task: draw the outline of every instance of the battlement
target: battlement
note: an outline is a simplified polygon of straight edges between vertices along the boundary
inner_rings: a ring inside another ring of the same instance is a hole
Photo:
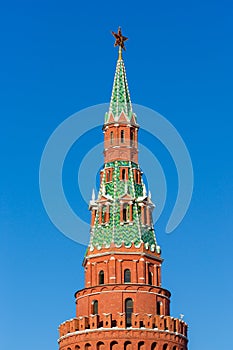
[[[69,335],[69,333],[80,332],[97,329],[127,329],[149,329],[151,330],[169,332],[181,335],[187,338],[187,324],[182,320],[168,316],[164,316],[147,314],[142,314],[132,313],[131,322],[131,326],[127,325],[127,319],[125,313],[118,313],[117,319],[113,319],[111,314],[93,315],[76,318],[66,321],[59,326],[59,330],[60,338]]]

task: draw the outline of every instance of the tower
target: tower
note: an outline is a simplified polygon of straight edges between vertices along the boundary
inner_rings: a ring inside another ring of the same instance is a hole
[[[162,261],[160,248],[156,241],[152,218],[153,202],[143,182],[142,173],[138,163],[138,131],[139,127],[135,113],[133,112],[122,54],[126,37],[123,37],[119,28],[118,33],[113,33],[116,39],[115,46],[119,46],[119,54],[117,62],[109,110],[106,114],[103,127],[104,139],[104,166],[100,173],[100,187],[97,199],[93,193],[89,208],[91,215],[90,242],[84,258],[83,265],[85,272],[85,288],[75,293],[76,307],[76,317],[63,323],[59,327],[59,350],[187,350],[187,324],[182,320],[170,316],[170,292],[161,286],[161,267]]]

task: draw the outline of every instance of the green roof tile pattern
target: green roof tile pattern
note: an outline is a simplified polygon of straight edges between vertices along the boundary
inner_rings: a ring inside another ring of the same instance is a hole
[[[90,246],[98,248],[105,247],[109,247],[112,243],[119,248],[123,244],[126,246],[131,246],[133,242],[138,247],[142,242],[150,246],[155,245],[159,249],[156,242],[153,225],[143,225],[141,219],[141,214],[140,201],[147,201],[145,192],[145,187],[142,180],[140,184],[136,184],[134,179],[133,170],[135,168],[140,170],[139,166],[132,162],[120,161],[116,161],[114,162],[105,164],[104,169],[112,168],[113,172],[112,181],[107,183],[104,170],[98,197],[96,200],[97,207],[104,197],[107,201],[102,203],[109,203],[110,212],[109,221],[106,223],[99,224],[99,211],[97,211],[94,225],[91,230],[91,235]],[[128,197],[133,206],[132,213],[133,218],[132,222],[121,222],[120,217],[120,213],[121,201],[124,196]],[[128,180],[120,180],[120,167],[127,167],[129,176]]]
[[[114,121],[118,121],[120,116],[123,111],[126,118],[130,124],[133,114],[136,122],[136,115],[133,113],[129,90],[126,76],[126,72],[123,59],[118,59],[114,79],[112,92],[109,110],[105,117],[105,123],[108,123],[110,117],[112,114]]]

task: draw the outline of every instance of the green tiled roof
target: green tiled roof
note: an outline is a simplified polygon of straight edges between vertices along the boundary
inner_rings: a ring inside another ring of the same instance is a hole
[[[140,202],[149,200],[145,192],[145,187],[143,183],[139,184],[135,183],[133,172],[133,167],[140,170],[137,164],[131,162],[121,161],[116,161],[114,162],[105,164],[104,169],[109,168],[113,168],[113,174],[112,181],[107,183],[106,180],[105,171],[103,172],[102,183],[101,181],[98,197],[95,201],[98,204],[104,196],[110,204],[110,219],[108,223],[99,224],[99,213],[97,212],[94,225],[91,231],[91,235],[90,246],[99,248],[104,247],[108,247],[113,243],[118,247],[122,246],[120,245],[131,246],[133,242],[138,247],[142,243],[148,244],[150,247],[153,246],[158,250],[159,248],[156,243],[153,225],[150,226],[142,224],[140,214]],[[120,220],[120,201],[124,196],[128,196],[133,204],[133,221],[122,223]],[[128,167],[129,176],[128,180],[120,180],[120,167]]]
[[[145,186],[142,179],[140,183],[136,183],[133,169],[140,170],[138,164],[128,161],[121,161],[118,160],[104,165],[103,174],[97,200],[93,197],[90,203],[90,209],[96,210],[95,222],[91,229],[90,249],[108,247],[112,244],[118,247],[124,245],[129,248],[134,242],[134,246],[139,246],[143,243],[152,250],[161,251],[156,242],[152,221],[146,225],[142,223],[141,214],[141,206],[144,205],[153,209],[153,204],[149,196],[147,196]],[[125,68],[123,60],[120,57],[117,62],[109,110],[105,117],[105,124],[119,122],[137,124],[136,116],[133,112],[127,81]],[[120,214],[121,202],[129,204],[132,209],[132,220],[121,221]],[[99,217],[100,213],[100,208],[102,204],[107,204],[110,209],[109,221],[102,223]],[[120,167],[128,167],[128,180],[120,180]],[[112,178],[110,183],[106,181],[106,168],[112,168]],[[120,118],[123,112],[122,120]]]
[[[136,115],[133,113],[129,90],[126,76],[126,72],[123,59],[118,59],[117,63],[112,92],[109,110],[105,117],[105,123],[107,123],[111,115],[114,119],[114,121],[118,121],[121,113],[124,112],[128,122],[130,122],[133,115],[136,122]]]

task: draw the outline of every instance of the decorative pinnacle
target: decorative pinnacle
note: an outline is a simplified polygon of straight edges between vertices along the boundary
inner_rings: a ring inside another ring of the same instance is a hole
[[[114,47],[119,46],[119,51],[118,60],[121,60],[122,58],[122,49],[126,50],[124,43],[124,41],[128,40],[128,38],[122,35],[121,29],[119,26],[118,31],[118,33],[116,33],[112,31],[112,35],[114,36],[116,40],[115,39]]]
[[[92,201],[95,201],[95,191],[93,187],[92,194]]]

